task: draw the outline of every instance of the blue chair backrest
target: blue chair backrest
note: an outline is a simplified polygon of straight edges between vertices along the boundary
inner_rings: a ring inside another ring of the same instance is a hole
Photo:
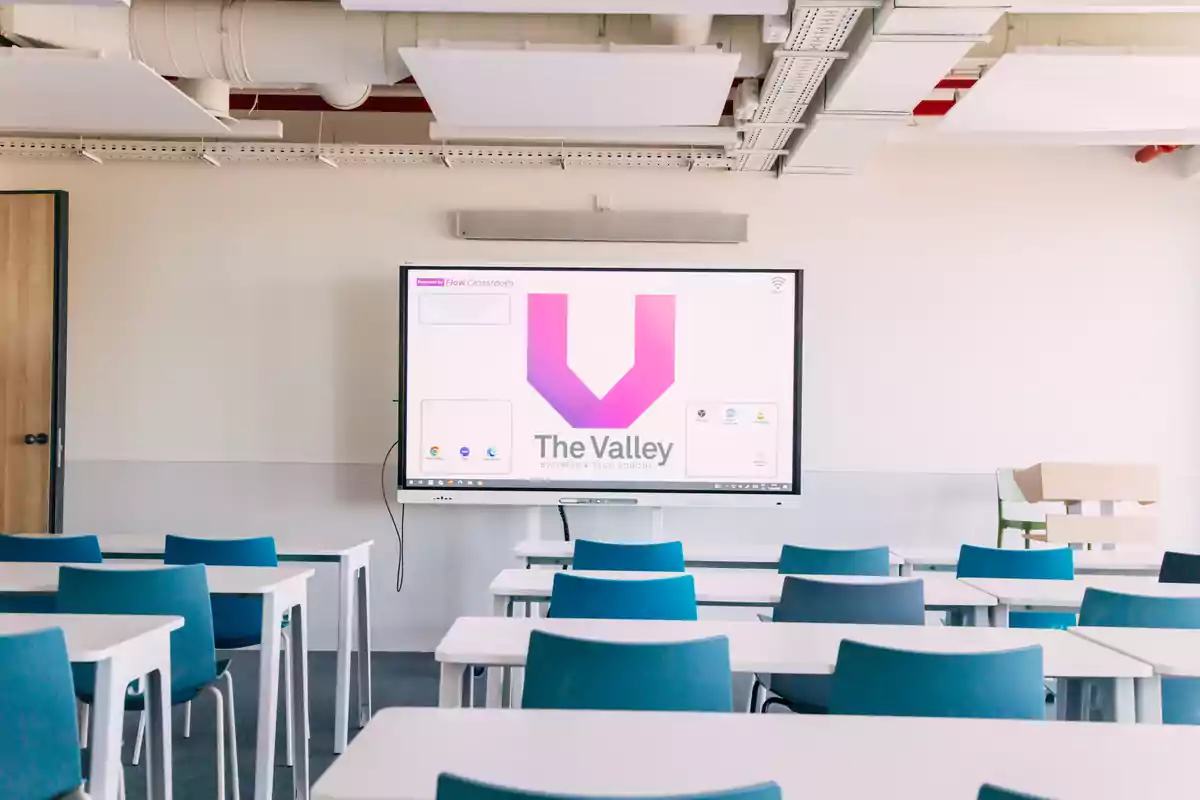
[[[1070,580],[1074,579],[1073,551],[1069,548],[1050,548],[1031,550],[1001,549],[963,544],[961,548],[957,568],[957,578],[994,578]]]
[[[568,795],[516,789],[481,782],[445,773],[438,775],[436,800],[781,800],[781,790],[777,784],[770,782],[745,787],[665,797],[627,794],[607,796],[589,793],[578,795]]]
[[[0,562],[52,562],[75,563],[102,563],[101,549],[97,537],[93,535],[67,536],[60,535],[46,536],[21,536],[0,534]]]
[[[1045,714],[1043,660],[1040,646],[984,653],[952,654],[905,651],[842,640],[839,650],[829,708],[830,713],[885,716],[957,717],[1042,720]]]
[[[580,539],[575,541],[572,563],[575,570],[685,572],[682,543],[678,541],[649,543],[615,543]]]
[[[978,793],[977,800],[1046,800],[1037,796],[1005,789],[991,785],[984,784]]]
[[[687,574],[666,578],[639,579],[603,579],[576,575],[560,570],[554,576],[548,617],[555,618],[697,620],[697,608],[693,575]]]
[[[62,629],[54,628],[35,632],[0,637],[0,797],[27,800],[53,800],[80,787],[82,779],[72,674]]]
[[[569,638],[535,630],[531,634],[527,657],[522,705],[526,708],[732,712],[732,679],[727,638],[719,637],[672,643],[617,643]]]
[[[1132,595],[1091,588],[1086,588],[1080,611],[1079,624],[1085,626],[1164,628],[1200,629],[1200,598],[1179,598]],[[1179,724],[1200,725],[1200,678],[1162,678],[1162,711],[1164,724]]]
[[[1200,554],[1186,553],[1168,551],[1164,553],[1163,559],[1160,567],[1159,582],[1164,583],[1200,583]]]
[[[861,549],[823,549],[784,544],[782,548],[778,571],[783,574],[848,575],[886,576],[890,574],[890,551],[886,546]]]
[[[899,625],[925,625],[923,581],[915,580],[862,584],[840,583],[788,576],[784,581],[780,602],[776,604],[772,617],[774,622],[797,622]],[[795,709],[819,712],[828,709],[832,680],[830,676],[771,674],[770,689]]]
[[[170,633],[171,645],[172,704],[189,700],[216,678],[216,660],[209,591],[204,567],[199,565],[165,567],[160,569],[104,570],[63,566],[60,570],[58,589],[58,611],[64,613],[156,615],[178,616],[184,618],[184,626]],[[91,665],[75,665],[77,692],[92,694],[92,671],[80,668]]]
[[[0,534],[0,562],[52,562],[75,563],[102,563],[102,555],[97,537],[93,535],[73,536],[20,536]],[[12,594],[0,596],[0,613],[53,613],[55,609],[54,595]]]
[[[202,564],[218,566],[238,566],[275,567],[279,565],[275,541],[272,537],[263,537],[240,539],[201,539],[166,535],[163,560],[167,564]],[[262,599],[258,597],[213,596],[211,600],[215,641],[218,649],[233,649],[259,644],[261,640]]]

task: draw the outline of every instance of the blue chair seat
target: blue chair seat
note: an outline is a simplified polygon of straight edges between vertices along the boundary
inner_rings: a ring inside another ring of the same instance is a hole
[[[616,543],[580,539],[575,542],[572,561],[573,568],[577,570],[684,572],[685,568],[682,543],[678,541],[646,543]]]
[[[494,785],[445,773],[438,775],[435,800],[617,800],[617,798],[608,798],[589,792],[584,795],[561,795],[535,791],[529,791]],[[659,798],[657,800],[781,800],[781,788],[772,781],[751,786],[702,792],[694,794]],[[622,795],[621,800],[656,800],[648,797],[635,795]],[[585,785],[581,785],[585,791],[590,788]]]
[[[857,549],[836,549],[814,548],[786,544],[782,546],[778,571],[782,574],[845,575],[887,576],[891,573],[889,548],[885,546]]]
[[[552,618],[667,620],[693,621],[698,618],[693,575],[685,574],[665,578],[631,579],[608,579],[587,577],[561,571],[554,574],[548,616]]]

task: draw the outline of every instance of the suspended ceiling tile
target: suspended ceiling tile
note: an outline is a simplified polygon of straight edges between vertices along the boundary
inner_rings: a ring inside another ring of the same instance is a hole
[[[874,35],[865,41],[846,64],[835,66],[829,77],[825,109],[831,111],[910,112],[937,83],[949,73],[978,41],[979,37],[963,36],[886,36]]]
[[[525,14],[713,14],[748,15],[785,14],[788,10],[788,0],[506,0],[390,0],[342,0],[342,7],[349,10],[421,12],[451,12]]]
[[[1037,52],[1005,54],[949,113],[940,126],[945,132],[1030,133],[1088,133],[1150,130],[1187,132],[1200,129],[1200,55],[1147,55],[1115,52],[1109,49],[1069,48],[1048,48]]]
[[[469,126],[574,127],[620,127],[718,124],[741,57],[711,48],[638,47],[584,48],[533,47],[526,49],[457,45],[400,48],[400,53],[441,124]]]
[[[856,114],[820,113],[814,115],[783,167],[783,173],[834,172],[852,172],[862,167],[888,139],[907,125],[910,117],[906,114]]]
[[[878,34],[940,34],[945,35],[986,34],[1007,9],[1002,7],[944,7],[932,8],[910,7],[906,1],[905,7],[896,7],[893,2],[889,2],[875,12],[873,31]]]
[[[0,131],[81,134],[216,136],[228,133],[228,128],[196,103],[142,63],[124,58],[101,58],[97,54],[80,51],[12,48],[2,48],[0,54]]]

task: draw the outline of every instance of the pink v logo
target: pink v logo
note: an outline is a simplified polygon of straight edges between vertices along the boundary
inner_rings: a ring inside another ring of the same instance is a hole
[[[627,429],[674,383],[675,357],[675,297],[671,295],[635,295],[635,349],[634,365],[602,398],[598,398],[569,367],[567,361],[567,328],[568,298],[566,294],[528,294],[527,380],[573,428]]]

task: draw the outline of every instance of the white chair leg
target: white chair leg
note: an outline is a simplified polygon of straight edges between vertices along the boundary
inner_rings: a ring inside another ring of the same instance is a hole
[[[147,721],[147,712],[144,708],[139,717],[139,721],[135,739],[132,762],[135,766],[139,764],[143,743]]]
[[[294,766],[295,741],[294,743],[292,720],[295,708],[293,667],[290,655],[290,637],[285,628],[281,637],[284,667],[285,719],[285,762],[288,767]]]
[[[228,728],[227,742],[228,746],[228,757],[230,768],[230,781],[232,785],[232,800],[240,800],[240,786],[237,747],[236,724],[233,684],[233,675],[227,671],[224,676],[226,686],[223,692],[225,705],[225,717]]]
[[[221,691],[215,686],[210,686],[205,690],[213,693],[216,701],[216,760],[217,782],[217,800],[226,800],[226,793],[225,744],[224,701]]]
[[[190,738],[191,732],[192,702],[190,701],[185,704],[184,712],[183,735],[184,738]]]
[[[79,700],[76,700],[80,747],[86,750],[88,744],[90,709],[89,705]]]

